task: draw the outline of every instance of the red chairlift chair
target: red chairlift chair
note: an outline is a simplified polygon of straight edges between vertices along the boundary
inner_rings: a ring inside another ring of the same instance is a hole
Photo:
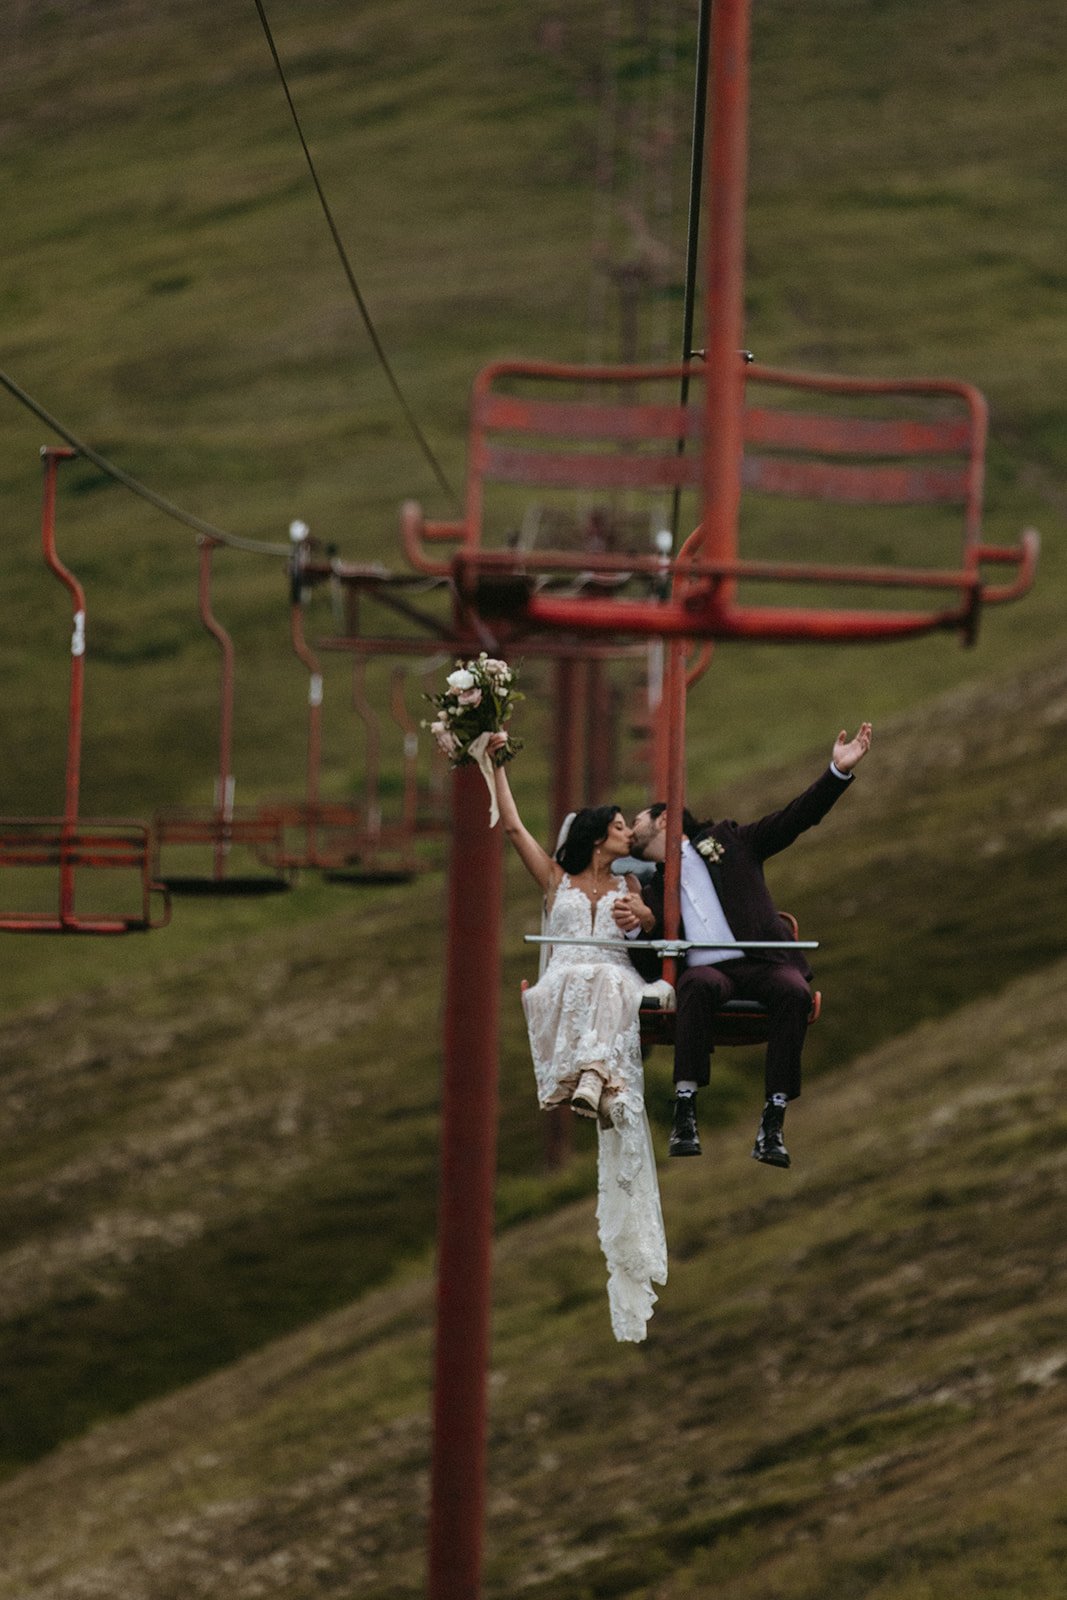
[[[212,559],[218,541],[203,535],[198,537],[199,551],[198,603],[202,624],[218,645],[220,654],[219,751],[214,805],[210,808],[168,808],[160,810],[155,817],[155,874],[174,894],[250,896],[289,890],[292,878],[284,873],[259,871],[234,873],[230,853],[239,848],[258,861],[277,861],[283,852],[281,823],[253,807],[235,808],[232,757],[234,688],[234,648],[231,636],[214,615],[211,602]],[[162,851],[172,854],[176,849],[210,852],[212,870],[205,874],[163,872]]]
[[[435,744],[430,740],[431,781],[426,785],[420,784],[418,770],[419,746],[418,725],[407,706],[405,690],[409,670],[404,666],[396,666],[391,675],[390,704],[391,716],[403,735],[403,827],[410,836],[438,836],[447,834],[450,826],[443,782],[433,783],[433,772],[441,773],[441,764],[434,765]]]
[[[487,547],[487,502],[499,489],[625,497],[693,493],[703,485],[703,407],[662,397],[666,383],[702,385],[701,366],[592,368],[546,363],[502,362],[483,368],[473,388],[464,517],[451,521],[428,521],[412,501],[402,509],[401,532],[408,561],[423,573],[451,575],[461,601],[496,630],[503,646],[535,629],[660,636],[670,639],[890,640],[951,628],[973,643],[982,605],[1016,599],[1033,583],[1039,536],[1028,529],[1015,547],[987,544],[982,538],[982,499],[987,419],[985,400],[973,386],[948,380],[889,381],[827,377],[751,365],[742,357],[736,371],[744,446],[740,485],[749,497],[786,498],[804,513],[794,526],[806,529],[813,509],[875,508],[875,516],[908,510],[912,519],[905,531],[883,525],[873,542],[901,532],[921,549],[909,560],[784,560],[708,554],[700,527],[673,559],[647,550]],[[955,511],[956,566],[933,563],[914,509],[925,508],[931,523],[948,507]],[[813,587],[822,603],[800,607],[738,601],[739,584]],[[761,1027],[760,1008],[738,1004],[723,1022],[723,1034],[749,1039]],[[859,606],[853,597],[876,587],[922,597],[914,609]],[[660,781],[670,766],[663,723],[652,741],[652,765]],[[984,576],[989,566],[1013,566],[1014,581],[996,586]],[[663,1016],[645,1020],[646,1032],[666,1037],[674,1023]],[[786,397],[787,404],[746,398],[759,389]],[[827,603],[826,592],[849,592],[848,607]],[[708,664],[706,652],[689,677]]]
[[[260,807],[261,816],[281,829],[282,843],[273,863],[282,870],[313,869],[328,872],[341,868],[358,850],[366,822],[362,809],[344,801],[324,801],[320,798],[322,709],[324,697],[324,679],[318,659],[306,641],[304,626],[304,593],[302,570],[308,548],[308,532],[304,523],[294,522],[290,530],[293,551],[290,569],[290,636],[294,651],[308,673],[308,721],[305,794],[302,799],[267,802]]]
[[[412,847],[414,834],[407,826],[383,823],[380,788],[381,729],[379,716],[368,696],[366,684],[366,664],[363,657],[354,657],[352,668],[352,703],[365,730],[365,804],[361,831],[353,839],[348,857],[324,873],[327,881],[352,885],[386,884],[410,881],[419,868]]]
[[[407,848],[394,848],[394,841],[382,827],[378,792],[379,729],[376,714],[367,702],[362,683],[363,663],[357,660],[353,670],[353,702],[367,732],[366,804],[358,805],[344,801],[322,801],[320,791],[324,681],[318,657],[307,642],[304,627],[304,570],[311,549],[306,525],[295,521],[290,528],[293,550],[290,568],[290,630],[293,649],[308,672],[308,728],[305,794],[303,800],[271,802],[261,807],[261,815],[281,825],[284,843],[277,864],[286,869],[313,869],[321,871],[327,882],[352,885],[406,881],[416,868]]]
[[[72,599],[73,619],[64,813],[61,817],[0,817],[0,866],[4,871],[6,888],[25,889],[28,903],[24,909],[0,910],[0,932],[111,935],[155,929],[170,921],[170,900],[165,886],[153,880],[151,870],[151,836],[147,824],[132,819],[78,818],[83,711],[86,603],[83,588],[58,557],[55,539],[56,476],[59,462],[77,454],[69,448],[43,448],[42,544],[46,564],[67,589]],[[41,873],[45,871],[52,886],[47,905],[41,904]],[[163,904],[155,915],[152,900],[158,894]]]
[[[701,383],[700,366],[602,368],[506,361],[482,369],[473,388],[464,517],[453,521],[427,521],[413,501],[403,508],[400,528],[408,560],[421,572],[451,575],[471,609],[507,629],[560,629],[684,637],[864,640],[901,638],[951,628],[973,641],[981,605],[1014,599],[1030,586],[1037,561],[1038,535],[1027,529],[1017,547],[986,544],[981,535],[986,405],[973,386],[945,380],[903,382],[827,377],[738,364],[737,384],[791,391],[801,398],[797,408],[745,404],[743,483],[749,491],[791,498],[810,524],[812,506],[955,507],[962,510],[962,553],[955,566],[893,561],[768,560],[706,554],[699,533],[675,559],[638,551],[490,548],[486,539],[486,492],[499,486],[611,496],[695,491],[702,483],[703,455],[683,447],[702,438],[703,409],[661,397],[667,381]],[[736,602],[738,582],[860,590],[886,588],[926,596],[951,595],[951,603],[896,610],[825,604],[800,608]],[[990,565],[1014,566],[1014,581],[994,586],[984,575]],[[830,414],[821,408],[827,396],[854,408],[850,414]],[[558,593],[564,581],[579,593]],[[591,390],[610,398],[589,400]]]

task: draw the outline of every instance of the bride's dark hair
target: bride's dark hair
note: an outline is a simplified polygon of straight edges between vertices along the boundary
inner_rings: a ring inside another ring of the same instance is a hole
[[[557,851],[555,859],[569,875],[580,873],[589,865],[596,845],[604,840],[614,817],[620,814],[621,809],[614,804],[591,808],[584,808],[576,813],[564,842]]]

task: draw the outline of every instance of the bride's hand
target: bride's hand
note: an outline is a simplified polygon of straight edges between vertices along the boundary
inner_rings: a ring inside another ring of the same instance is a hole
[[[642,897],[631,894],[625,894],[617,897],[612,907],[612,914],[617,925],[624,933],[644,926],[641,912],[645,909]]]
[[[508,739],[508,735],[504,732],[497,731],[490,735],[486,748],[490,755],[494,756],[507,745]]]

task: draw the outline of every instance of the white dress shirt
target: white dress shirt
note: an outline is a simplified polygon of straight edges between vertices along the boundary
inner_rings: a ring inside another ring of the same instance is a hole
[[[700,855],[687,838],[683,838],[681,854],[681,910],[686,939],[699,942],[709,948],[690,949],[686,954],[686,964],[692,966],[714,964],[741,957],[744,952],[734,949],[716,947],[715,940],[733,941],[735,936],[727,920],[710,874]]]

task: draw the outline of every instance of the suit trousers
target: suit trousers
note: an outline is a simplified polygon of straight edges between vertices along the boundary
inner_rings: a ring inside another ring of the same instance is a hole
[[[812,999],[811,989],[801,972],[791,964],[745,956],[717,965],[685,966],[677,981],[674,1081],[691,1080],[702,1086],[709,1082],[715,1012],[727,1001],[734,998],[758,1001],[768,1014],[768,1038],[765,1068],[765,1095],[781,1093],[794,1100],[801,1092],[801,1056]]]

